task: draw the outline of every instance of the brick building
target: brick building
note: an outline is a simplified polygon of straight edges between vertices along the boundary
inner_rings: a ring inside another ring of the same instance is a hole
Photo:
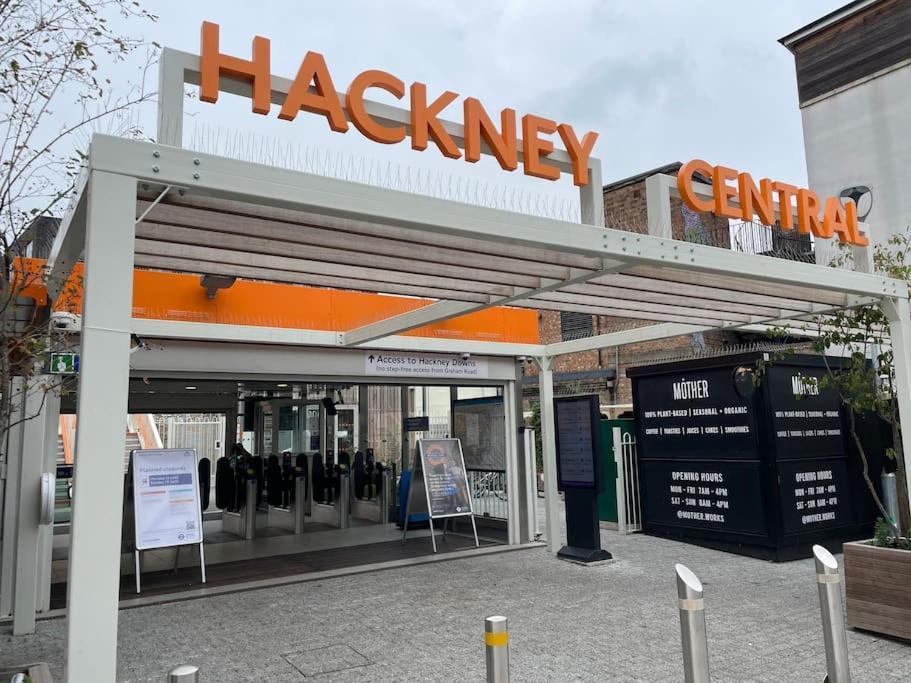
[[[731,332],[713,331],[578,353],[557,358],[554,365],[555,394],[598,393],[601,397],[602,409],[613,417],[632,407],[631,383],[626,377],[627,368],[673,357],[684,357],[700,353],[706,349],[738,344],[743,341],[742,335]],[[677,162],[605,185],[603,189],[605,222],[609,227],[647,234],[646,178],[655,174],[675,175],[682,164]],[[653,324],[651,320],[639,320],[571,311],[538,310],[541,343],[552,343]],[[677,239],[711,245],[731,249],[731,227],[728,220],[711,214],[692,211],[676,198],[672,198],[672,235]],[[537,367],[533,362],[525,365],[526,380],[524,384],[527,398],[537,398]],[[696,176],[702,183],[711,181]]]

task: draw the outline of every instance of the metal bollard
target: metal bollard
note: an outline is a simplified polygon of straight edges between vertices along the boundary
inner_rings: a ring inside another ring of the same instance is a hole
[[[384,469],[382,472],[382,487],[380,492],[381,518],[384,525],[390,524],[390,509],[392,494],[392,476],[390,470]]]
[[[675,565],[677,578],[677,586],[684,668],[685,683],[706,683],[710,682],[702,582],[690,569],[679,563]]]
[[[257,506],[256,507],[257,497],[257,481],[249,478],[246,482],[246,503],[244,509],[245,518],[244,519],[244,538],[248,540],[255,538]]]
[[[891,519],[886,521],[894,527],[898,524],[899,516],[899,508],[897,490],[897,483],[896,474],[883,471],[881,475],[882,492],[883,494],[882,498],[884,506]]]
[[[171,670],[168,674],[168,683],[199,683],[199,668],[191,665],[181,665]]]
[[[830,683],[850,683],[851,679],[850,673],[839,570],[837,562],[830,552],[821,546],[814,544],[813,549],[819,593],[823,632],[826,654],[827,676],[826,680]]]
[[[509,682],[508,627],[508,619],[503,616],[490,616],[485,619],[486,679],[488,683],[505,683]]]
[[[295,534],[299,534],[303,533],[305,521],[306,485],[306,479],[302,476],[297,476],[294,481],[295,489],[294,518]]]
[[[342,472],[340,475],[340,488],[339,499],[337,502],[339,513],[339,528],[346,529],[350,527],[350,495],[349,476],[347,472]]]

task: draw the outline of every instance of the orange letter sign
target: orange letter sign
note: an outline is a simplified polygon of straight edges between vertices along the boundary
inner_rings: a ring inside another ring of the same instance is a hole
[[[493,155],[504,170],[513,171],[517,169],[516,115],[514,110],[507,108],[501,111],[501,129],[499,133],[479,100],[470,96],[464,100],[464,130],[465,160],[471,163],[477,162],[481,155],[481,137],[486,141]]]
[[[201,30],[200,79],[200,100],[214,104],[218,99],[220,74],[224,73],[229,76],[250,81],[253,87],[252,108],[254,113],[267,114],[271,105],[270,44],[268,39],[257,36],[253,40],[252,57],[250,61],[222,54],[219,50],[219,25],[209,22],[203,22]]]
[[[677,183],[678,191],[684,203],[694,210],[702,212],[710,212],[714,210],[714,201],[699,197],[694,190],[692,183],[694,174],[698,172],[707,179],[712,178],[713,168],[707,161],[696,159],[684,164],[677,172]]]
[[[573,171],[574,185],[583,186],[588,184],[588,160],[595,143],[598,138],[598,134],[590,131],[584,135],[581,145],[571,125],[563,123],[557,126],[559,134],[565,145],[571,160]]]
[[[555,148],[551,140],[539,138],[539,133],[552,134],[558,130],[555,121],[528,114],[523,117],[523,140],[524,174],[550,180],[557,180],[560,176],[560,169],[542,162],[542,157],[546,157]]]
[[[406,134],[405,126],[401,125],[392,127],[381,125],[374,120],[366,111],[363,98],[364,92],[367,88],[376,87],[386,90],[399,99],[403,98],[405,91],[403,82],[394,76],[386,72],[378,70],[369,70],[360,74],[351,82],[346,95],[346,106],[352,122],[357,129],[366,137],[374,141],[386,144],[394,144],[402,141]]]
[[[427,105],[427,92],[426,85],[416,82],[411,85],[411,102],[412,148],[416,150],[423,150],[427,148],[429,139],[432,138],[443,155],[450,158],[457,159],[461,157],[461,151],[436,117],[459,96],[455,93],[446,90],[431,104]]]
[[[307,52],[295,79],[290,87],[278,117],[287,120],[293,120],[301,109],[312,113],[324,115],[331,129],[337,132],[347,132],[348,125],[323,56],[315,52]],[[312,81],[315,93],[309,90]]]

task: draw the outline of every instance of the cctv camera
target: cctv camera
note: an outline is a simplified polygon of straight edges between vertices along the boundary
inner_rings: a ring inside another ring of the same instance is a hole
[[[467,361],[470,357],[471,354],[469,353],[463,353],[461,356],[461,357],[463,361]]]
[[[50,314],[49,325],[51,331],[62,332],[79,332],[81,327],[81,317],[76,314],[64,311],[56,311]]]

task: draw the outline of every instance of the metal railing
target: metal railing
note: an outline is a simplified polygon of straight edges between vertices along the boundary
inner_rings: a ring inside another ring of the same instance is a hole
[[[622,432],[621,427],[613,427],[614,458],[617,466],[616,493],[617,501],[618,529],[621,534],[630,534],[641,530],[641,504],[639,486],[638,459],[636,439],[630,432]]]
[[[490,471],[468,470],[467,475],[473,510],[475,515],[497,519],[508,520],[508,502],[506,473],[502,471]]]

